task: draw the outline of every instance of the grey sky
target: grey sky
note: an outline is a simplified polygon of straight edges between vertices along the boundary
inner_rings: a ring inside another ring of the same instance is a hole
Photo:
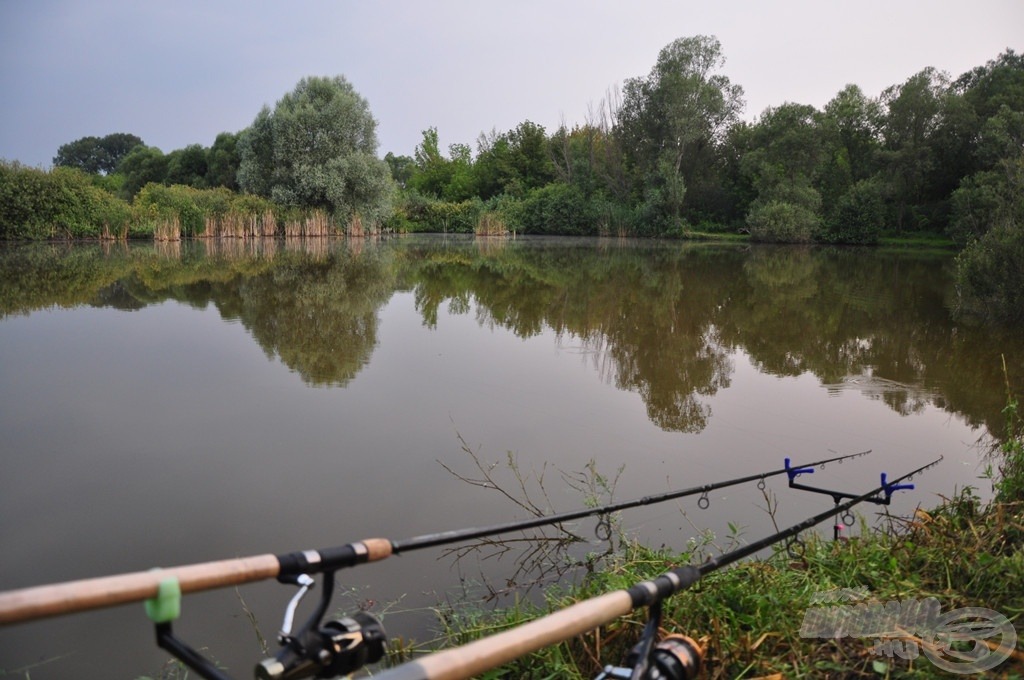
[[[443,147],[456,141],[474,146],[480,132],[509,129],[528,119],[554,130],[563,119],[570,124],[584,122],[589,107],[597,105],[609,88],[650,71],[661,48],[676,38],[702,34],[718,36],[727,61],[723,72],[746,90],[746,118],[787,100],[821,107],[847,83],[857,83],[871,97],[930,65],[956,76],[1009,48],[1024,52],[1024,0],[863,0],[733,1],[435,0],[322,1],[178,0],[158,3],[133,0],[0,0],[0,158],[48,167],[59,145],[86,136],[128,131],[166,152],[194,143],[210,146],[218,132],[243,130],[264,104],[272,105],[307,75],[345,75],[368,101],[378,123],[379,153],[412,154],[426,126],[437,126]]]

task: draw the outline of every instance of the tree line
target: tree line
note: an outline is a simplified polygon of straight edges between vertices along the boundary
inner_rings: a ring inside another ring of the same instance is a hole
[[[157,233],[161,224],[180,224],[183,235],[200,234],[213,210],[273,221],[278,231],[312,216],[337,231],[371,230],[472,232],[490,224],[522,233],[680,237],[698,233],[745,234],[755,241],[873,244],[884,235],[944,235],[963,248],[964,285],[1004,299],[1024,287],[1024,235],[1024,58],[1010,50],[956,78],[929,67],[871,98],[851,83],[821,108],[789,102],[764,110],[752,123],[742,119],[743,89],[722,73],[725,61],[720,43],[712,36],[681,38],[663,48],[649,74],[631,78],[590,108],[585,121],[550,131],[528,119],[509,131],[482,133],[473,146],[457,142],[442,151],[437,128],[427,128],[411,156],[390,154],[377,159],[376,123],[366,102],[344,78],[305,78],[272,108],[264,107],[245,131],[219,134],[209,149],[196,144],[166,154],[128,133],[83,138],[60,147],[50,174],[7,163],[0,166],[0,237]]]

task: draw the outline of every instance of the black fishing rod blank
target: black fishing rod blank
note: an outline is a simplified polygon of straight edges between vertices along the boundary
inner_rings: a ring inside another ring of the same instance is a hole
[[[607,515],[621,510],[699,494],[705,499],[710,491],[788,473],[789,465],[779,469],[738,478],[595,507],[501,524],[428,534],[401,540],[373,538],[331,548],[293,552],[279,555],[268,554],[33,587],[0,593],[0,626],[41,618],[153,599],[158,596],[162,582],[170,578],[177,580],[183,594],[237,585],[275,578],[288,583],[301,574],[325,573],[387,558],[391,555],[581,519],[586,517]],[[809,463],[801,467],[817,467],[866,455],[870,450]]]
[[[423,535],[403,540],[371,539],[331,548],[236,559],[52,585],[0,593],[0,625],[140,600],[157,601],[166,585],[172,583],[179,600],[181,594],[274,578],[281,582],[300,585],[300,593],[289,603],[281,636],[282,649],[275,659],[267,659],[257,668],[257,676],[269,680],[288,680],[301,677],[329,677],[356,669],[381,657],[384,635],[379,623],[369,615],[320,624],[333,591],[333,573],[340,569],[387,558],[395,554],[596,516],[604,516],[627,509],[700,494],[699,507],[708,507],[708,492],[757,480],[762,489],[766,478],[791,472],[788,458],[783,468],[723,481],[596,507],[495,525]],[[181,607],[176,601],[173,616],[165,613],[152,617],[157,626],[157,642],[204,677],[221,680],[226,676],[173,634],[170,624]],[[318,573],[325,574],[320,603],[314,613],[296,635],[290,635],[291,619],[299,599],[310,589],[312,582],[299,584],[299,578]],[[806,469],[867,455],[870,450],[808,463]]]
[[[597,507],[550,515],[542,515],[534,518],[503,524],[429,534],[392,542],[392,549],[394,553],[451,544],[468,540],[562,523],[595,516],[606,516],[622,510],[661,503],[670,500],[701,494],[698,503],[702,509],[707,509],[709,502],[707,494],[712,491],[755,481],[759,481],[759,488],[763,488],[764,480],[776,476],[789,473],[792,469],[786,457],[784,467],[770,471],[718,482],[612,503]],[[826,459],[802,465],[801,469],[811,469],[868,455],[871,450]]]
[[[380,680],[459,680],[475,676],[547,646],[561,642],[594,629],[641,607],[658,607],[651,610],[653,621],[660,619],[660,603],[669,597],[690,587],[702,577],[787,539],[792,538],[832,517],[835,513],[848,511],[859,503],[884,495],[887,488],[895,492],[899,483],[937,464],[942,457],[893,481],[850,499],[832,509],[810,517],[792,526],[753,543],[708,560],[700,565],[686,565],[669,571],[651,580],[639,583],[625,590],[614,591],[573,605],[513,629],[454,648],[437,652],[374,676]],[[651,658],[636,661],[648,669],[653,662]],[[637,676],[634,667],[633,679],[651,680],[652,675]],[[689,680],[693,675],[681,675],[669,680]],[[660,649],[655,644],[644,644],[647,649]],[[651,625],[645,628],[654,631],[658,626]],[[608,678],[623,676],[609,673]]]
[[[390,542],[391,554],[455,543],[498,534],[556,524],[597,515],[605,516],[618,511],[698,494],[706,502],[708,492],[715,490],[758,480],[763,489],[764,479],[787,473],[790,468],[788,458],[783,468],[733,479],[600,506],[497,525],[429,534],[408,539]],[[314,615],[296,638],[281,638],[282,649],[276,657],[264,660],[257,668],[257,677],[261,680],[287,680],[310,676],[306,669],[311,668],[318,654],[336,664],[337,653],[332,653],[330,644],[324,643],[331,637],[318,628],[319,617]],[[347,560],[355,559],[357,552],[337,549],[330,555],[319,554],[319,560],[312,559],[309,553],[292,553],[289,557],[289,569],[299,569],[298,573],[290,573],[283,568],[279,580],[291,576],[306,575],[316,570],[330,575],[333,570],[351,565]],[[857,453],[834,457],[808,464],[812,468],[867,455],[870,450]],[[297,644],[296,639],[304,639],[313,643],[305,645]],[[349,661],[361,658],[348,653],[344,658]],[[379,627],[379,623],[374,619],[373,624]]]

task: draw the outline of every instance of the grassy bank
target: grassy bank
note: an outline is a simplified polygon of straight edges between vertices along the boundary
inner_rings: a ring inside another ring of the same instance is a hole
[[[815,637],[800,635],[808,614],[841,591],[864,606],[936,598],[943,616],[966,606],[992,609],[1010,619],[1019,631],[1024,608],[1024,431],[1017,401],[1011,398],[1006,408],[1007,430],[1002,443],[993,453],[994,500],[984,505],[969,486],[936,507],[897,522],[889,532],[871,532],[863,525],[859,537],[840,542],[809,537],[802,557],[794,559],[781,547],[766,559],[749,561],[705,577],[693,588],[666,601],[662,625],[664,632],[687,634],[706,646],[704,678],[903,678],[958,677],[937,667],[923,652],[932,639],[887,637],[879,642],[867,637]],[[657,551],[629,541],[605,565],[564,590],[549,589],[541,606],[522,602],[495,613],[459,609],[444,612],[444,648],[511,628],[537,617],[609,591],[625,588],[683,564],[703,561],[706,556],[698,544],[681,554]],[[621,664],[627,652],[639,640],[645,613],[638,612],[588,634],[530,655],[485,676],[499,678],[594,678],[605,664]],[[996,677],[1024,678],[1024,656],[1019,642],[1015,653],[988,673]]]

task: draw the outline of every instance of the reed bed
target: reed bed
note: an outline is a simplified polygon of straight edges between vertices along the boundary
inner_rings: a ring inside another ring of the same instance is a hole
[[[234,211],[219,215],[209,215],[205,217],[203,231],[196,236],[200,238],[233,238],[244,239],[273,237],[277,235],[277,222],[274,214],[270,209],[259,213],[243,213]]]
[[[474,232],[478,236],[498,236],[502,237],[507,236],[510,232],[504,219],[495,211],[482,212],[478,219]]]
[[[320,238],[332,236],[334,232],[329,215],[325,211],[318,210],[293,220],[286,221],[284,231],[286,238]]]
[[[361,216],[356,212],[350,220],[348,224],[347,235],[351,237],[360,238],[366,236],[366,231]]]
[[[181,225],[179,216],[175,215],[170,217],[161,219],[156,222],[154,229],[154,240],[158,242],[177,241],[181,241]]]
[[[104,223],[99,238],[102,241],[112,241],[116,240],[125,241],[128,239],[128,234],[129,230],[126,222],[121,227],[114,232],[112,232],[108,223]]]

